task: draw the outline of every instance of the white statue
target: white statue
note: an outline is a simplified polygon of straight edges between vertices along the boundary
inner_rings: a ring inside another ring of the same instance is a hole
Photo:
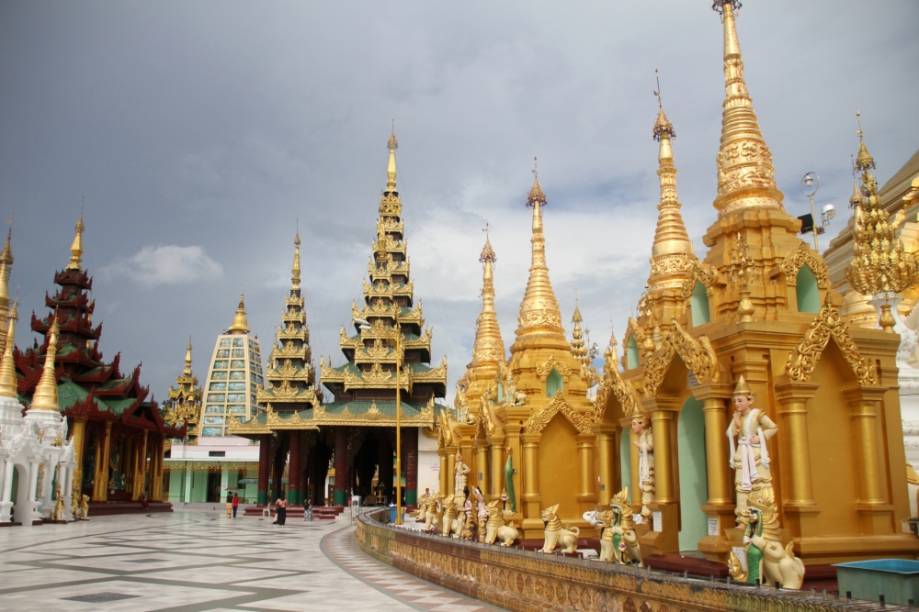
[[[735,411],[727,432],[730,444],[730,453],[729,462],[735,473],[736,506],[735,513],[738,519],[746,515],[748,496],[752,491],[767,487],[771,489],[772,480],[767,440],[776,434],[777,426],[761,409],[752,407],[753,395],[743,376],[740,375],[733,396]]]

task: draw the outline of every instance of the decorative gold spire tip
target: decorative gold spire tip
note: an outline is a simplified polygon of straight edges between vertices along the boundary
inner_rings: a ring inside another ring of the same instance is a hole
[[[244,300],[244,294],[241,294],[232,325],[228,330],[228,333],[233,334],[247,334],[249,331],[246,310]]]
[[[657,89],[653,91],[653,95],[657,98],[659,109],[653,128],[653,135],[654,139],[659,141],[665,133],[671,138],[675,137],[675,132],[671,123],[665,113],[663,108],[659,74],[658,69],[655,70]]]
[[[58,411],[59,409],[55,368],[55,361],[59,332],[59,326],[57,317],[55,313],[48,335],[48,344],[42,374],[34,392],[29,410],[52,411]]]
[[[397,173],[396,156],[395,152],[398,147],[398,143],[394,129],[394,121],[391,133],[387,141],[387,145],[389,152],[387,167],[387,181],[386,192],[395,192],[397,188]]]
[[[487,223],[483,230],[487,236],[479,259],[481,263],[489,262],[494,263],[496,260],[496,254],[490,242],[488,231],[488,225]]]
[[[859,140],[859,146],[855,164],[858,170],[863,171],[871,169],[875,169],[876,166],[873,157],[868,150],[864,140],[864,134],[861,125],[860,112],[856,112],[857,127],[857,133]]]
[[[538,162],[537,157],[534,156],[534,163],[532,172],[534,176],[532,185],[528,195],[528,205],[532,206],[537,202],[544,206],[547,202],[546,197],[542,189],[538,179],[538,168],[537,164]]]
[[[82,267],[82,255],[83,251],[82,246],[82,236],[84,229],[84,221],[82,212],[75,226],[75,235],[70,248],[71,252],[71,258],[66,268],[69,270],[80,270]]]

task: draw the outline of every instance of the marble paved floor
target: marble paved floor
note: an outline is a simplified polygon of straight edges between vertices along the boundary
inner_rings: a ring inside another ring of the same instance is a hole
[[[426,610],[469,612],[496,608],[399,571],[364,554],[355,544],[349,522],[289,520],[283,528],[257,517],[227,518],[219,511],[201,510],[145,515],[98,517],[90,521],[66,525],[47,525],[31,528],[0,528],[0,610],[19,611],[42,609],[143,611],[150,610],[192,611],[203,610]]]

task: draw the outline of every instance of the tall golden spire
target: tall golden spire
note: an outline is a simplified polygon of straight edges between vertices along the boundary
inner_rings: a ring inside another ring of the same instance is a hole
[[[482,308],[477,321],[471,367],[487,363],[502,363],[506,360],[505,349],[496,314],[495,303],[495,291],[493,273],[493,267],[496,260],[496,254],[490,243],[486,228],[486,239],[479,259],[483,266]]]
[[[725,90],[720,147],[717,158],[718,180],[717,196],[713,204],[721,215],[743,209],[768,207],[780,209],[783,196],[776,186],[771,153],[761,133],[744,77],[742,56],[735,25],[735,11],[740,5],[740,0],[714,0],[713,8],[722,15],[724,39],[724,70]]]
[[[29,411],[59,411],[56,376],[55,371],[55,360],[59,331],[57,318],[55,314],[49,333],[47,350],[42,374],[33,394]]]
[[[650,291],[665,286],[674,286],[689,277],[690,269],[689,264],[693,254],[692,244],[681,215],[681,204],[678,198],[676,186],[676,177],[677,173],[673,157],[672,140],[676,134],[663,108],[659,80],[658,87],[654,93],[658,100],[659,110],[653,128],[653,138],[659,142],[659,165],[657,173],[659,177],[660,193],[658,208],[658,216],[652,252],[651,270],[648,284]]]
[[[17,309],[14,302],[10,310],[9,318],[4,350],[2,358],[0,362],[0,397],[4,397],[17,399],[17,381],[13,356],[14,350],[14,338],[15,322],[17,318]]]
[[[530,332],[547,332],[560,334],[564,338],[559,306],[549,278],[545,252],[545,242],[541,209],[547,202],[545,195],[540,185],[534,157],[533,183],[528,195],[528,205],[532,207],[531,263],[526,291],[519,310],[517,337]]]
[[[291,279],[293,288],[299,288],[301,283],[301,252],[300,248],[301,242],[299,234],[297,230],[294,241],[294,252]]]
[[[898,293],[914,285],[919,277],[919,264],[914,253],[907,252],[897,235],[898,222],[891,222],[887,211],[880,205],[877,182],[872,172],[875,168],[875,162],[865,144],[858,113],[858,128],[859,146],[855,164],[861,179],[861,196],[855,208],[853,251],[848,277],[853,289],[866,296],[884,295],[889,297],[891,293]],[[882,308],[888,316],[882,314],[881,325],[886,331],[892,329],[893,320],[889,313],[890,305],[886,303]]]
[[[397,192],[397,185],[396,178],[397,174],[396,157],[396,150],[398,147],[398,142],[394,130],[394,124],[389,138],[387,142],[387,146],[389,150],[389,154],[387,166],[387,179],[386,192]]]
[[[9,278],[12,265],[14,261],[11,246],[11,240],[12,226],[8,230],[7,237],[2,252],[0,252],[0,300],[9,298]]]
[[[236,310],[233,322],[229,329],[226,332],[230,334],[248,334],[249,330],[244,299],[244,295],[241,295],[239,303]]]
[[[71,257],[70,261],[66,267],[69,270],[80,270],[82,266],[82,255],[83,251],[82,244],[82,236],[84,229],[84,225],[83,214],[81,213],[80,217],[75,225],[75,235],[70,248],[71,252]]]

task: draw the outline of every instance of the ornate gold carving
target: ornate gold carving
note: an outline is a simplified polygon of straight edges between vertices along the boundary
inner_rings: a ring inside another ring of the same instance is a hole
[[[858,348],[848,331],[848,323],[843,320],[838,310],[829,303],[825,303],[806,331],[801,341],[790,355],[785,365],[785,371],[791,380],[801,382],[807,381],[813,372],[830,338],[833,338],[847,363],[852,367],[858,381],[862,385],[878,385],[878,374],[870,362],[862,357]]]
[[[825,289],[828,285],[828,274],[825,262],[822,258],[803,242],[800,242],[796,250],[786,256],[779,265],[777,270],[785,276],[786,282],[793,284],[801,267],[806,265],[814,274],[817,280],[818,287]]]
[[[646,397],[654,397],[667,372],[674,356],[678,355],[690,372],[701,382],[717,382],[720,376],[716,354],[708,338],[704,335],[695,340],[676,320],[672,320],[669,331],[662,340],[660,348],[643,363],[644,373],[641,392]]]
[[[574,410],[561,395],[556,395],[554,399],[529,417],[524,424],[524,431],[528,433],[541,433],[557,413],[563,414],[579,433],[588,433],[596,421],[596,415],[592,413],[587,413]]]

